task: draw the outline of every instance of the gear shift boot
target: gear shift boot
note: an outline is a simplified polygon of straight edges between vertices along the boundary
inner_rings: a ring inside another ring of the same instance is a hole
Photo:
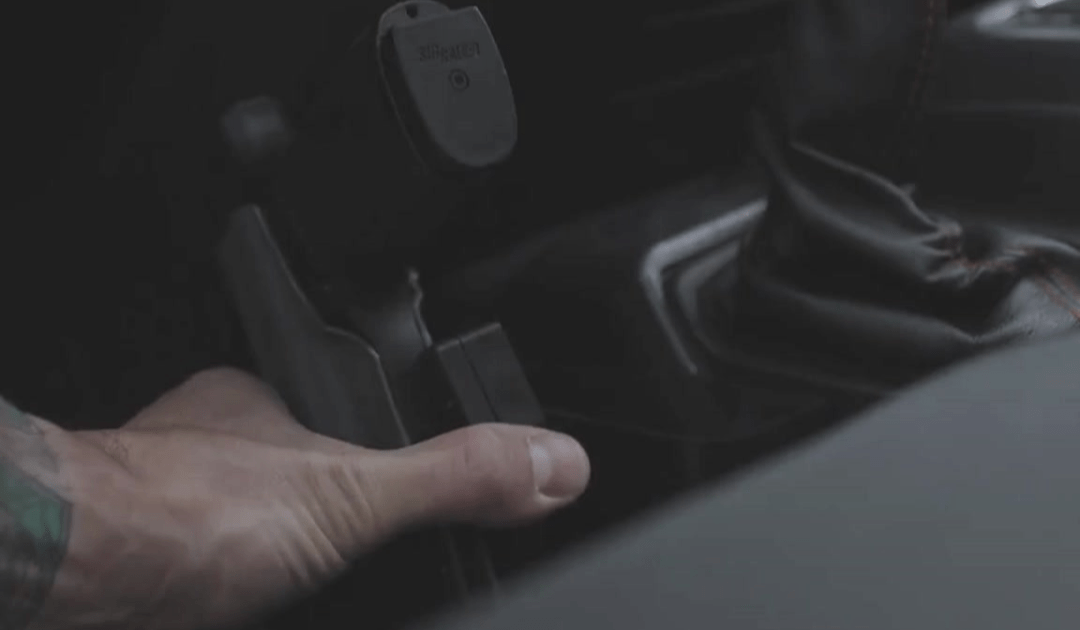
[[[754,121],[760,153],[770,183],[768,208],[741,245],[737,259],[699,284],[694,311],[686,318],[697,323],[698,338],[716,356],[803,374],[807,380],[829,381],[860,390],[885,392],[953,362],[1000,345],[1063,333],[1080,327],[1080,251],[1067,239],[982,221],[957,220],[920,207],[908,184],[916,162],[922,98],[945,17],[942,2],[917,3],[900,0],[807,0],[793,9],[788,64],[783,68],[770,115]]]
[[[1070,244],[1043,236],[987,224],[963,223],[921,210],[907,192],[878,175],[795,142],[785,149],[763,129],[762,149],[772,180],[770,203],[764,216],[745,241],[737,260],[701,286],[699,321],[706,321],[704,341],[715,349],[729,338],[747,353],[777,357],[863,388],[890,389],[952,362],[1005,343],[1061,333],[1076,328],[1080,319],[1080,253]]]

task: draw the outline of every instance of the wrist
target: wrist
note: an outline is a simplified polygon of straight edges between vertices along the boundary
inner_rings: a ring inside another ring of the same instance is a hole
[[[193,558],[189,538],[196,518],[193,510],[151,487],[130,472],[101,446],[99,438],[108,434],[66,433],[52,441],[61,463],[62,492],[71,506],[70,534],[63,559],[55,576],[50,594],[29,630],[50,630],[74,627],[97,630],[142,630],[157,626],[164,594],[174,590],[170,585],[183,579]]]

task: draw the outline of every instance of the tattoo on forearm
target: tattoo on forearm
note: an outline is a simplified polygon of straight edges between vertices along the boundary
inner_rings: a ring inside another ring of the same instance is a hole
[[[26,416],[0,398],[0,630],[24,630],[34,618],[48,596],[67,550],[70,531],[72,506],[58,491],[35,478],[34,472],[56,475],[58,464],[37,425]]]

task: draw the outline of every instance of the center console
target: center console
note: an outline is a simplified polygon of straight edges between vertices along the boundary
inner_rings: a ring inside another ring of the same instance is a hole
[[[640,182],[620,182],[618,195],[631,196],[672,177],[656,160],[666,127],[610,138],[614,120],[593,110],[603,105],[612,113],[645,101],[659,117],[665,94],[690,89],[700,96],[717,83],[748,75],[750,59],[665,87],[663,61],[697,69],[698,60],[656,58],[618,105],[597,102],[634,74],[598,73],[605,86],[591,85],[576,98],[563,92],[552,112],[538,111],[537,87],[558,78],[530,72],[530,53],[516,37],[505,48],[497,9],[415,0],[385,7],[327,69],[307,98],[278,92],[245,96],[224,106],[218,121],[240,202],[227,216],[219,259],[259,373],[280,393],[297,419],[316,432],[372,448],[400,448],[468,424],[499,422],[545,425],[577,436],[591,453],[595,477],[588,498],[539,526],[498,533],[448,527],[416,532],[363,559],[343,580],[277,620],[285,628],[314,617],[351,626],[360,614],[372,628],[395,628],[470,599],[495,595],[506,580],[566,547],[694,485],[712,470],[729,469],[766,451],[765,445],[743,444],[716,457],[703,457],[705,446],[733,436],[758,437],[765,423],[753,407],[763,403],[747,388],[713,389],[715,379],[690,363],[682,325],[666,320],[672,293],[664,278],[694,250],[737,237],[762,210],[761,185],[746,177],[706,178],[648,200],[595,211],[598,191],[611,196],[615,181],[640,172]],[[571,68],[566,49],[554,49],[547,65],[574,70],[560,90],[588,83],[591,64]],[[668,140],[681,179],[693,174],[700,157]],[[687,29],[697,11],[644,26],[656,35]],[[564,16],[551,25],[567,28],[567,48],[588,30]],[[761,2],[725,11],[722,20],[746,21]],[[722,92],[723,112],[753,95]],[[634,23],[626,16],[612,16],[614,38]],[[602,318],[623,306],[625,318],[606,330]],[[369,593],[360,611],[349,590]],[[739,126],[729,120],[716,121],[720,134]],[[634,155],[619,155],[623,143],[636,146]],[[691,388],[682,385],[694,371],[702,371]],[[669,394],[682,390],[686,400],[675,405]],[[599,29],[598,15],[577,16]]]
[[[1041,229],[1016,204],[1059,210],[1074,202],[1076,85],[1040,82],[1038,72],[1019,72],[1021,53],[1066,77],[1076,69],[1071,0],[982,8],[947,29],[944,5],[871,0],[808,1],[782,8],[790,18],[785,54],[773,57],[707,30],[724,62],[697,63],[712,50],[692,47],[695,20],[711,18],[778,36],[777,2],[747,2],[638,14],[536,14],[531,36],[495,2],[475,7],[418,0],[369,10],[350,42],[321,63],[315,90],[242,95],[217,111],[238,186],[221,251],[221,264],[260,370],[311,430],[375,448],[400,448],[462,425],[493,421],[543,424],[577,436],[594,458],[594,485],[579,504],[539,526],[496,535],[456,527],[417,532],[360,563],[341,583],[289,614],[288,625],[340,605],[343,625],[355,623],[351,591],[387,593],[362,613],[374,628],[395,628],[448,606],[495,593],[515,574],[616,522],[812,435],[937,370],[1000,345],[1066,333],[1080,327],[1080,252],[1067,228]],[[586,42],[609,30],[620,47],[576,63]],[[1009,201],[1004,222],[979,203]],[[660,57],[651,46],[678,41],[677,55]],[[412,594],[408,609],[393,605],[393,591]],[[960,175],[948,174],[964,155],[970,157]],[[564,27],[560,47],[546,35]],[[693,71],[671,78],[674,65]]]

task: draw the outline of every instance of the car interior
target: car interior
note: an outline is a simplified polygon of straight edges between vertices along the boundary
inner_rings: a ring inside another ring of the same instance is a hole
[[[1080,621],[1080,540],[1076,505],[1067,505],[1080,464],[1072,449],[1080,424],[1080,213],[1080,0],[669,0],[664,3],[340,0],[189,3],[124,1],[24,7],[8,82],[13,201],[2,225],[8,303],[0,333],[0,388],[11,402],[72,429],[114,427],[200,368],[231,364],[266,378],[301,422],[316,432],[372,448],[399,448],[469,424],[500,422],[545,426],[577,437],[592,457],[593,481],[580,502],[540,523],[495,532],[452,527],[409,533],[363,559],[329,588],[284,608],[252,630],[355,627],[394,630],[457,616],[447,627],[656,626],[755,628],[1066,628]]]

